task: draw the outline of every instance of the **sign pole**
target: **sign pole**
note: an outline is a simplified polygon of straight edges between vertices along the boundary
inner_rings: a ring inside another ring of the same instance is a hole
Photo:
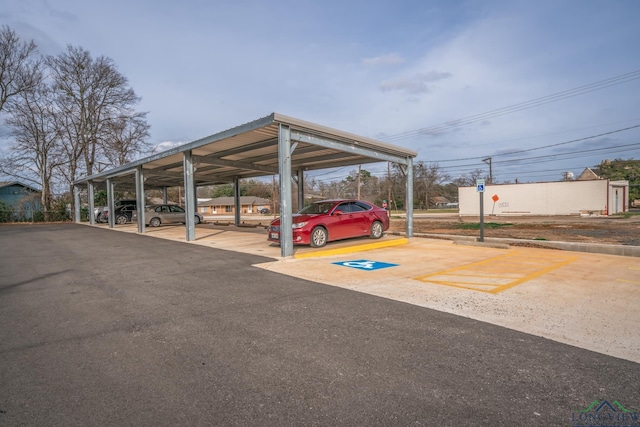
[[[480,221],[480,236],[479,241],[484,243],[484,207],[483,194],[485,190],[485,179],[477,179],[476,181],[477,191],[479,194]]]
[[[484,242],[484,209],[483,196],[483,192],[479,192],[480,201],[479,199],[480,207],[480,236],[479,240],[480,242]]]

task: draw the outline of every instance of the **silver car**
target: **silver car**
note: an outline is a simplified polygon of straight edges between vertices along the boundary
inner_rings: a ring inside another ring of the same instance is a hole
[[[179,223],[186,223],[186,212],[181,206],[168,204],[158,204],[146,206],[144,214],[145,224],[156,228],[162,224]],[[203,216],[196,211],[194,219],[195,224],[200,224],[203,220]],[[132,221],[137,221],[137,211],[134,211],[132,215]]]

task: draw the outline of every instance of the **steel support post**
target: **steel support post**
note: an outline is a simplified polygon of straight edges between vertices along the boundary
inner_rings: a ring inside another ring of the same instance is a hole
[[[413,158],[409,157],[407,158],[406,177],[406,232],[407,239],[413,236],[413,202],[414,204],[413,195],[413,179],[414,175],[413,168]]]
[[[194,167],[192,157],[192,150],[184,151],[184,163],[183,161],[184,171],[185,210],[186,219],[185,217],[186,225],[186,241],[195,241],[195,222],[194,224],[195,212],[194,210],[195,202]]]
[[[293,256],[292,209],[291,202],[292,198],[291,171],[291,131],[289,126],[280,124],[279,128],[278,145],[279,174],[280,196],[280,244],[282,257],[289,257]]]
[[[144,172],[141,164],[136,169],[135,179],[136,181],[136,198],[137,223],[138,233],[145,233],[145,206],[146,202],[144,186]]]
[[[74,198],[74,220],[77,224],[81,222],[81,218],[80,211],[81,213],[80,202],[80,190],[77,184],[74,188],[73,196]]]
[[[95,217],[94,215],[95,205],[94,198],[95,200],[95,195],[93,182],[90,179],[87,184],[88,200],[88,220],[91,225],[95,225]]]
[[[241,222],[241,209],[242,207],[240,201],[240,180],[237,176],[233,178],[234,201],[234,221],[236,226],[239,226]]]
[[[114,228],[115,224],[115,213],[114,211],[115,207],[114,194],[115,186],[113,182],[109,177],[106,181],[107,193],[107,198],[108,220],[108,224],[109,228]]]

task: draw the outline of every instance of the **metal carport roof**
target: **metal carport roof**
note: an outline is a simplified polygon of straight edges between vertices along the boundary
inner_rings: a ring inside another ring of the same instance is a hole
[[[275,113],[265,117],[139,160],[77,180],[74,185],[91,187],[101,183],[108,183],[122,189],[146,189],[185,186],[185,196],[188,192],[187,181],[193,189],[198,186],[235,182],[243,178],[279,175],[281,184],[281,206],[287,205],[287,185],[290,200],[290,180],[292,170],[301,178],[302,172],[343,166],[390,161],[406,166],[408,186],[412,186],[412,159],[416,156],[416,152],[375,140]],[[408,219],[408,234],[411,235],[411,220]],[[131,176],[144,176],[143,182]],[[79,221],[79,208],[76,208],[76,221]],[[286,206],[280,214],[284,217],[287,213]],[[94,203],[90,196],[90,207]]]

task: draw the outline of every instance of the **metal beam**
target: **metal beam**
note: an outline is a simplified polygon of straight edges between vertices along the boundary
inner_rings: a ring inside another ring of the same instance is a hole
[[[257,143],[246,144],[239,147],[234,148],[218,152],[215,153],[216,157],[221,158],[237,154],[243,153],[247,153],[248,151],[252,151],[272,146],[277,144],[277,138],[270,138],[270,139],[257,142]]]
[[[218,157],[210,157],[198,156],[197,158],[202,164],[206,164],[218,166],[230,167],[239,169],[243,169],[252,171],[256,171],[265,172],[269,174],[274,174],[278,173],[277,168],[261,165],[256,164],[248,162],[229,160],[222,159]]]
[[[251,158],[252,163],[259,163],[267,161],[272,162],[277,161],[278,157],[278,152],[274,153],[266,154],[260,156]],[[302,154],[307,154],[316,152],[322,149],[317,146],[313,145],[309,145],[302,147],[296,147],[296,155],[299,156]]]
[[[407,164],[407,158],[397,156],[367,148],[358,146],[354,143],[346,143],[317,136],[303,133],[299,131],[291,131],[291,140],[307,143],[345,152],[350,152],[358,155],[376,159],[381,162],[386,161],[390,161],[401,164]]]
[[[380,163],[375,159],[362,158],[357,164],[352,160],[336,161],[326,162],[318,164],[308,165],[310,164],[305,164],[304,169],[306,171],[327,169],[340,167],[345,166],[354,166],[358,164],[367,164],[376,163]]]
[[[180,179],[180,180],[184,179],[184,173],[176,172],[172,172],[161,169],[156,169],[152,170],[148,170],[146,171],[146,175],[148,179],[154,177],[163,178],[165,177],[175,179]]]

